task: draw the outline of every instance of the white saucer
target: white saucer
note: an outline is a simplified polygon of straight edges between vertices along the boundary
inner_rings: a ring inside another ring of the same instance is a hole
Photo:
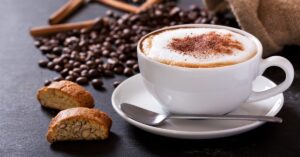
[[[144,108],[157,112],[163,112],[160,107],[158,102],[151,96],[145,88],[142,80],[142,76],[138,74],[124,81],[117,87],[113,93],[112,98],[112,103],[113,107],[118,114],[124,119],[131,124],[143,130],[159,135],[176,138],[189,139],[204,139],[224,137],[242,133],[256,128],[265,122],[238,121],[216,120],[167,120],[163,125],[159,126],[149,126],[141,123],[129,118],[122,112],[120,108],[120,104],[125,102],[133,104],[138,106]],[[248,104],[245,104],[229,114],[261,115],[275,116],[279,112],[283,105],[284,99],[282,92],[276,96],[260,101]],[[254,91],[266,90],[277,85],[268,79],[264,77],[260,76],[255,80],[254,85]]]

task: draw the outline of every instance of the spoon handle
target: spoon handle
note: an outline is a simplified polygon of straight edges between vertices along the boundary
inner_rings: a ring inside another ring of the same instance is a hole
[[[257,121],[273,122],[276,123],[282,123],[282,119],[278,117],[267,116],[263,116],[247,115],[197,115],[193,116],[185,115],[171,115],[167,118],[174,119],[181,119],[198,120],[240,120]]]

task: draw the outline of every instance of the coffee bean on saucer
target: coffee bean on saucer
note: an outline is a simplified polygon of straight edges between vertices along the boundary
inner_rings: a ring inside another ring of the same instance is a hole
[[[97,89],[101,89],[103,85],[103,81],[102,83],[101,79],[93,79],[91,83],[94,88]]]
[[[47,86],[51,84],[53,82],[50,80],[45,80],[44,85],[45,86]]]
[[[120,81],[115,81],[113,84],[113,85],[115,88],[122,82]]]
[[[88,79],[85,77],[78,77],[76,80],[77,83],[81,85],[86,85],[88,83]]]
[[[48,63],[48,61],[46,60],[39,60],[38,64],[39,64],[40,67],[46,68]]]

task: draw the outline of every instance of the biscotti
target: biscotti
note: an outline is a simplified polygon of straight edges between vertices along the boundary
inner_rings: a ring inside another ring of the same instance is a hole
[[[82,107],[73,108],[64,110],[59,112],[57,116],[52,119],[49,125],[48,131],[46,136],[48,141],[51,143],[58,141],[64,141],[87,140],[102,140],[108,138],[110,129],[112,122],[111,118],[105,113],[97,109],[91,109]]]
[[[39,90],[37,94],[37,98],[41,104],[42,106],[55,109],[62,110],[75,107],[86,107],[90,108],[94,107],[94,100],[91,94],[82,87],[79,85],[70,81],[68,81],[62,80],[64,81],[54,82],[52,83],[48,86],[44,87]]]

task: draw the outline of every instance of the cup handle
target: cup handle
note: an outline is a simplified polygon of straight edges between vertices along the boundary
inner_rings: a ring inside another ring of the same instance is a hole
[[[284,81],[275,87],[272,88],[264,91],[258,92],[254,92],[254,90],[248,99],[247,102],[259,101],[260,100],[265,99],[278,94],[284,91],[288,88],[289,88],[293,81],[294,77],[294,69],[291,63],[286,59],[282,57],[278,56],[272,56],[274,57],[270,57],[261,61],[259,69],[259,76],[263,74],[266,69],[272,66],[275,66],[280,68],[284,70],[286,77]]]

